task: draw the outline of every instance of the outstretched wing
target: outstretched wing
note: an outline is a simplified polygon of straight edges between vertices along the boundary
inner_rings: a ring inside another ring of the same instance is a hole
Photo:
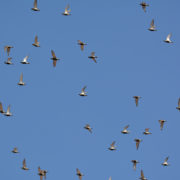
[[[53,58],[56,58],[56,56],[53,50],[51,50],[51,55],[52,53]]]

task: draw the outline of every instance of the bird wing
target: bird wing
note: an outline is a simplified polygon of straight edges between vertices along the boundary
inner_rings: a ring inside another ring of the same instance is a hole
[[[1,101],[0,104],[0,111],[3,112],[3,107]]]
[[[34,8],[37,8],[37,0],[34,0]]]
[[[82,52],[84,49],[84,44],[82,44],[80,45]]]
[[[28,56],[27,56],[22,60],[25,62],[27,62]]]
[[[97,63],[97,62],[95,57],[92,57],[92,58],[95,63]]]
[[[35,36],[35,42],[37,45],[38,41],[38,36]]]
[[[178,103],[178,107],[180,107],[180,99],[179,97]]]
[[[172,35],[171,32],[170,35],[169,33],[166,39],[166,40],[170,40],[170,39]]]
[[[169,157],[170,156],[166,157],[165,162],[167,162],[169,158]]]
[[[150,128],[145,128],[145,132],[148,132]]]
[[[43,171],[40,169],[40,165],[38,168],[38,172],[41,173]]]
[[[144,11],[145,13],[146,11],[146,6],[142,6],[142,7]]]
[[[141,172],[141,177],[144,178],[144,174],[142,169]]]
[[[84,92],[85,92],[85,90],[87,87],[88,86],[84,86],[81,91]]]
[[[11,62],[12,58],[13,57],[10,57],[6,60],[9,62]]]
[[[23,163],[23,167],[26,167],[26,160],[24,158]]]
[[[125,130],[130,126],[128,125],[124,127],[124,131]]]
[[[58,61],[54,60],[53,61],[53,67],[56,67],[56,62]]]
[[[154,19],[152,19],[151,23],[151,27],[154,27]]]
[[[53,58],[56,58],[56,56],[53,50],[51,50],[51,55],[52,53]]]
[[[115,144],[115,141],[113,141],[111,145],[112,146],[116,145]]]
[[[21,73],[20,80],[21,83],[23,80],[23,73]]]
[[[91,56],[95,56],[95,52],[93,52],[92,51]]]
[[[10,113],[10,104],[7,109],[7,113]]]

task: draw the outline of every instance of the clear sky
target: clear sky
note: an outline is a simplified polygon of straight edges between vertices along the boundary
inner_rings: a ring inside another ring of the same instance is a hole
[[[179,8],[180,0],[146,0],[149,5],[145,14],[140,5],[141,1],[123,0],[100,1],[95,0],[59,1],[60,0],[47,1],[39,0],[38,5],[40,12],[32,12],[33,0],[0,0],[0,15],[1,19],[0,38],[1,59],[0,64],[1,90],[0,99],[5,110],[10,103],[13,117],[6,117],[0,114],[0,135],[1,139],[0,168],[0,179],[31,180],[39,180],[37,166],[48,170],[47,180],[59,179],[70,180],[78,180],[76,173],[76,167],[84,174],[83,180],[90,180],[94,179],[107,180],[112,175],[112,180],[129,179],[138,179],[140,175],[140,170],[143,169],[145,177],[151,180],[161,179],[166,180],[180,178],[179,172],[180,150],[179,139],[180,113],[176,108],[180,92],[179,68],[180,28],[179,20],[180,14]],[[10,66],[3,63],[8,58],[3,48],[6,44],[14,46],[10,53],[14,65]],[[51,58],[51,49],[53,49],[60,60],[54,69]],[[83,85],[87,85],[88,97],[82,97],[78,95]],[[72,16],[63,16],[62,13],[67,4],[70,4]],[[17,84],[22,71],[26,85],[20,88]],[[154,18],[157,32],[149,32],[150,21]],[[88,44],[82,52],[77,44],[77,40],[82,40]],[[117,151],[110,152],[108,148],[112,141],[116,141]],[[96,64],[87,57],[94,51],[98,57]],[[25,157],[30,171],[24,171],[20,168]],[[32,46],[36,35],[38,35],[41,47],[37,48]],[[130,135],[121,134],[121,129],[129,124]],[[133,170],[131,160],[136,159],[140,161],[136,171]],[[172,32],[172,44],[167,44],[162,41]],[[87,122],[94,128],[92,134],[83,128]],[[160,164],[168,155],[170,167],[164,167]],[[136,151],[134,138],[144,139]],[[29,55],[29,65],[19,64],[26,55]],[[142,97],[136,108],[133,97],[137,95]],[[159,119],[166,120],[163,131],[160,131]],[[142,134],[145,128],[150,128],[152,135],[146,136]],[[18,147],[20,154],[10,153],[14,147]]]

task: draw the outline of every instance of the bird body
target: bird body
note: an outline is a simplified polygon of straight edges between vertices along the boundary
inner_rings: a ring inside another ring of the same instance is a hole
[[[27,61],[29,56],[27,56],[25,57],[24,58],[21,62],[23,64],[31,64]]]
[[[78,45],[80,45],[82,52],[84,50],[84,46],[88,44],[81,42],[83,41],[78,40]]]
[[[151,27],[147,30],[152,31],[157,31],[154,24],[154,19],[152,19],[150,26]]]
[[[163,163],[161,164],[164,166],[168,166],[170,164],[166,161],[168,161],[169,157],[166,157]]]
[[[143,133],[144,135],[148,135],[153,133],[149,132],[149,129],[151,128],[146,128],[144,132]]]
[[[163,130],[164,122],[165,124],[166,120],[159,120],[160,126],[160,130]]]
[[[169,34],[168,35],[164,41],[164,42],[169,43],[173,43],[170,38],[171,38],[172,34],[171,33]]]
[[[14,153],[19,153],[19,152],[16,146],[12,151]]]
[[[18,83],[18,85],[23,86],[26,84],[23,82],[23,73],[21,73],[20,80]]]
[[[139,164],[139,161],[135,160],[131,160],[131,161],[133,164],[133,169],[136,170],[136,166],[138,162]]]
[[[141,172],[141,177],[139,179],[143,180],[147,180],[148,179],[144,177],[144,174],[142,169]]]
[[[69,5],[67,5],[64,12],[63,11],[62,15],[67,16],[71,15],[70,12],[72,10],[68,9],[70,8]]]
[[[149,6],[146,2],[141,2],[140,5],[141,5],[143,10],[144,10],[145,13],[146,11],[146,7]]]
[[[90,133],[92,133],[92,129],[89,124],[85,124],[87,125],[83,128],[87,129]]]
[[[130,132],[126,129],[130,126],[128,125],[126,126],[125,126],[123,130],[122,129],[121,133],[126,134],[128,134]]]
[[[76,174],[79,178],[79,180],[82,180],[82,176],[84,176],[77,167],[76,170]]]
[[[14,63],[11,62],[12,58],[13,57],[8,57],[7,61],[3,62],[8,65],[12,65]]]
[[[35,36],[35,40],[33,44],[32,45],[36,47],[40,47],[38,40],[38,36]]]
[[[7,109],[7,112],[4,113],[5,116],[12,116],[12,113],[10,111],[10,104]]]
[[[11,48],[13,48],[13,46],[10,46],[8,45],[4,47],[5,53],[7,50],[8,57],[9,55]]]
[[[134,140],[136,143],[136,149],[138,150],[140,142],[143,140],[139,139],[134,139]]]
[[[135,100],[136,108],[138,106],[139,100],[141,97],[142,96],[133,96],[133,97]]]
[[[53,61],[53,66],[56,67],[56,63],[58,59],[59,60],[56,56],[53,50],[51,50],[52,58],[51,58]]]
[[[24,158],[23,163],[22,169],[25,170],[29,170],[29,168],[27,168],[26,164],[26,160]]]
[[[84,86],[82,89],[80,94],[78,95],[83,96],[87,96],[87,92],[85,92],[85,90],[87,87],[88,86]]]
[[[112,151],[116,150],[115,143],[115,142],[114,140],[108,149]]]

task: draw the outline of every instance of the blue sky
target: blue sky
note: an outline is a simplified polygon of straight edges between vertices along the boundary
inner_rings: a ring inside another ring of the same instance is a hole
[[[47,179],[73,179],[78,180],[76,173],[76,167],[84,174],[83,180],[100,179],[108,180],[111,175],[113,180],[120,179],[138,179],[140,174],[142,168],[147,179],[167,179],[179,178],[178,167],[180,146],[178,142],[179,128],[180,123],[179,118],[180,114],[176,109],[178,99],[180,95],[179,72],[179,44],[180,40],[179,9],[180,2],[176,0],[154,1],[156,0],[146,1],[149,5],[145,14],[139,4],[142,1],[120,1],[116,0],[108,1],[96,0],[86,1],[81,0],[75,1],[38,1],[39,12],[32,12],[33,0],[27,2],[22,0],[17,1],[8,0],[0,2],[1,9],[0,13],[1,21],[0,36],[1,42],[0,46],[1,50],[0,72],[1,80],[1,101],[5,110],[10,103],[13,117],[6,117],[0,114],[1,159],[0,167],[1,171],[0,179],[39,180],[37,166],[48,170]],[[14,66],[8,66],[3,63],[8,58],[3,48],[6,44],[14,46],[10,53]],[[51,50],[52,48],[60,59],[55,69],[52,65]],[[73,15],[66,17],[61,14],[68,3]],[[158,32],[151,32],[147,30],[153,17]],[[83,85],[87,85],[88,97],[83,97],[78,96]],[[19,88],[17,84],[22,71],[26,85]],[[82,40],[88,44],[82,52],[77,44],[77,40]],[[92,51],[96,52],[98,64],[96,64],[88,58]],[[107,148],[115,140],[118,151],[110,152]],[[25,157],[30,171],[26,172],[20,168]],[[36,35],[38,36],[41,48],[34,48],[32,44]],[[30,65],[23,65],[19,62],[28,54]],[[128,124],[131,132],[127,135],[121,134],[121,130]],[[161,163],[169,155],[170,167],[162,167]],[[136,171],[133,170],[131,160],[136,159],[140,161]],[[162,41],[171,33],[173,44],[167,44]],[[134,138],[143,139],[137,152],[135,146]],[[139,107],[135,106],[133,95],[141,96]],[[93,133],[91,134],[83,128],[88,123],[93,127]],[[166,119],[163,131],[160,131],[159,119]],[[153,135],[145,136],[141,133],[149,127]],[[10,153],[16,145],[21,153],[17,154]]]

